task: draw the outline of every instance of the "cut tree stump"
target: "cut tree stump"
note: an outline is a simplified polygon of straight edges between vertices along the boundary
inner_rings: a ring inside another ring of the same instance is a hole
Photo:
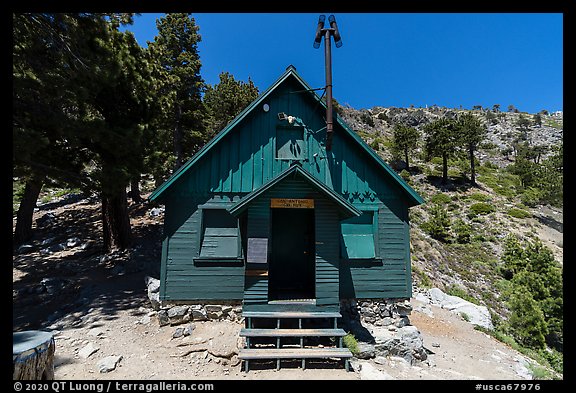
[[[55,341],[51,332],[40,331],[24,331],[22,332],[13,332],[13,380],[54,380],[54,363]]]

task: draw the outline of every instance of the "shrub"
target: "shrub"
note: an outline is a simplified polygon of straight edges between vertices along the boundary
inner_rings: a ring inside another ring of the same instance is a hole
[[[434,204],[430,210],[430,219],[426,222],[422,224],[422,228],[433,238],[440,241],[445,242],[449,242],[449,232],[451,223],[446,210],[439,205]]]
[[[470,243],[472,235],[472,225],[466,224],[463,220],[459,219],[454,222],[453,228],[454,234],[457,243],[465,244],[466,243]]]
[[[522,219],[526,218],[531,217],[531,214],[528,212],[524,210],[516,208],[510,208],[507,213],[509,215],[515,218]]]
[[[437,204],[444,205],[442,204],[447,204],[451,202],[451,198],[447,195],[443,193],[438,193],[434,195],[430,198],[430,200],[431,202]]]
[[[477,215],[484,215],[495,212],[495,209],[493,205],[484,202],[480,202],[474,204],[470,206],[470,210],[472,214]]]
[[[404,180],[407,182],[410,182],[410,173],[405,169],[403,169],[399,174],[402,178]]]
[[[354,335],[350,333],[347,334],[347,335],[343,337],[343,343],[346,348],[348,348],[353,355],[357,355],[359,353],[358,344],[358,343]]]
[[[468,198],[479,202],[487,202],[491,200],[490,196],[485,194],[479,193],[475,193],[470,195],[469,194]]]

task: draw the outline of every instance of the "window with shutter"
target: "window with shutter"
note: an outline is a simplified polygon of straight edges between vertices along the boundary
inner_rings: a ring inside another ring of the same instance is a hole
[[[342,221],[341,226],[342,239],[341,240],[341,257],[349,259],[371,259],[376,258],[376,244],[375,240],[377,232],[376,231],[377,226],[375,220],[375,212],[371,211],[363,211],[359,217],[355,217]]]
[[[202,226],[202,239],[200,253],[200,259],[236,259],[241,256],[240,249],[240,233],[237,219],[230,215],[228,211],[224,209],[203,209]]]

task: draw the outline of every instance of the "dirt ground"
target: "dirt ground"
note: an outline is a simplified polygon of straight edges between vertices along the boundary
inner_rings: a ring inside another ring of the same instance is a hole
[[[237,357],[239,323],[227,321],[217,322],[192,322],[193,328],[191,336],[172,338],[177,326],[160,326],[147,298],[144,277],[148,275],[158,277],[162,215],[152,215],[152,206],[130,205],[135,244],[129,252],[103,255],[99,241],[99,211],[97,202],[83,199],[67,203],[55,203],[42,206],[35,214],[35,218],[46,221],[37,227],[35,236],[26,247],[13,253],[13,330],[52,330],[56,340],[55,379],[179,379],[235,379],[239,380],[264,379],[348,380],[371,379],[495,379],[503,380],[531,379],[526,358],[512,349],[479,331],[456,315],[435,306],[425,306],[412,298],[414,309],[409,320],[421,331],[425,347],[431,351],[428,361],[412,366],[398,358],[352,361],[354,372],[346,372],[341,364],[333,362],[310,362],[306,370],[301,370],[296,362],[285,362],[278,372],[273,362],[255,365],[248,374],[241,370],[241,364]],[[114,371],[100,373],[96,364],[107,356],[122,356]],[[94,352],[87,357],[85,352],[91,347]]]

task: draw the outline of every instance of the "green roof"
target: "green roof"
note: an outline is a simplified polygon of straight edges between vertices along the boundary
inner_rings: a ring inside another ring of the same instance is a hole
[[[294,67],[291,64],[286,70],[276,81],[241,112],[223,129],[210,141],[205,145],[189,160],[183,165],[168,179],[151,194],[148,199],[151,201],[158,201],[165,191],[196,163],[216,144],[222,139],[240,122],[255,108],[259,106],[273,91],[289,77],[293,77],[325,108],[325,104],[312,88],[299,76]],[[411,207],[425,202],[422,197],[409,185],[377,154],[348,126],[340,116],[336,114],[337,122],[342,128],[369,156],[373,158],[378,165],[397,182],[401,190],[405,192],[411,202]]]

